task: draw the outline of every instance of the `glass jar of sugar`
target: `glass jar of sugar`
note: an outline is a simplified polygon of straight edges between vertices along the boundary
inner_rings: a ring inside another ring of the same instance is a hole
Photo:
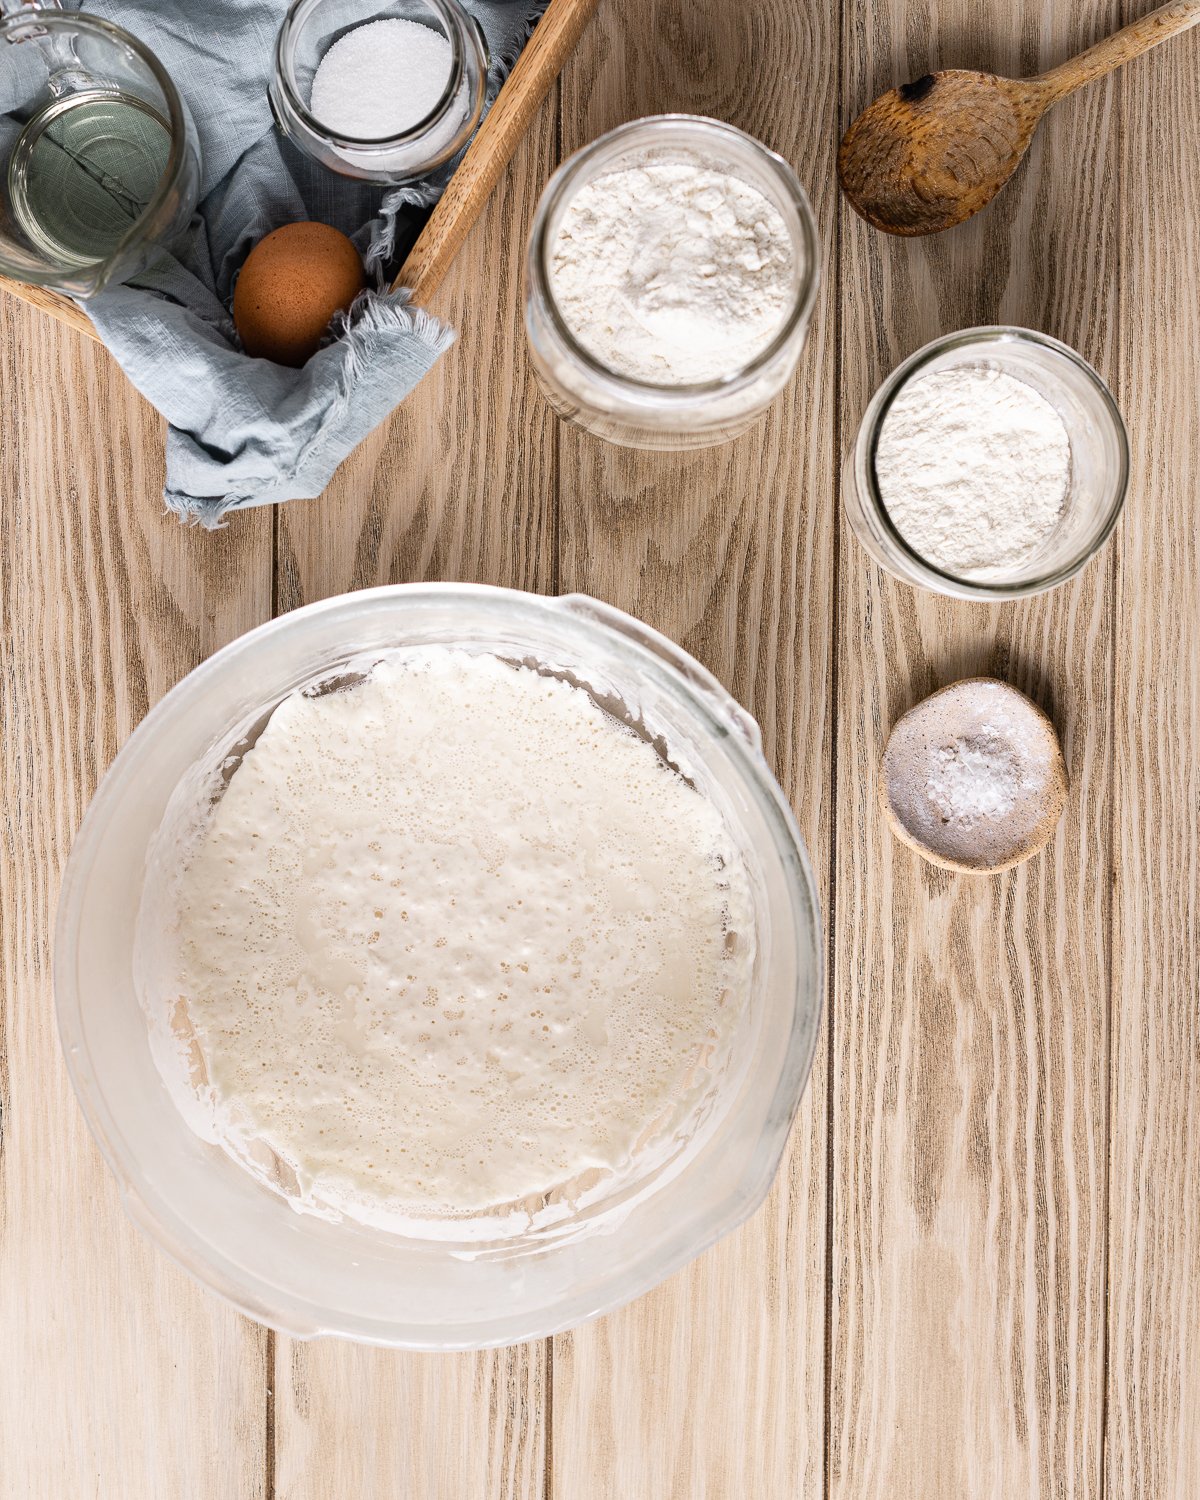
[[[535,215],[527,255],[525,321],[532,363],[541,388],[559,415],[613,443],[640,448],[693,448],[735,437],[758,420],[791,377],[803,346],[819,280],[819,250],[815,223],[804,189],[786,162],[748,135],[727,124],[693,115],[667,115],[630,122],[599,138],[565,162],[548,182]]]
[[[489,57],[486,41],[477,21],[455,0],[313,0],[293,0],[277,35],[274,74],[268,90],[272,112],[280,130],[306,153],[339,174],[378,183],[403,184],[425,176],[450,160],[468,142],[483,113]]]
[[[1128,435],[1116,403],[1101,377],[1075,350],[1044,334],[1019,327],[990,326],[959,331],[932,341],[899,366],[881,385],[868,406],[843,469],[843,498],[847,516],[861,544],[880,566],[905,583],[956,598],[996,602],[1040,593],[1075,576],[1100,549],[1116,524],[1129,483]]]

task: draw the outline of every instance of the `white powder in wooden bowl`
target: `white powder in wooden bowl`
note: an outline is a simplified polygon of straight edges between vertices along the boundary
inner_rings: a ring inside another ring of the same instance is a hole
[[[984,725],[980,734],[957,739],[934,752],[925,793],[943,821],[967,830],[983,819],[1001,819],[1013,809],[1023,788],[1028,782],[1020,756],[990,725]]]
[[[1066,769],[1056,731],[1047,716],[1021,692],[998,679],[974,678],[954,683],[918,703],[895,723],[883,752],[880,794],[886,814],[895,834],[935,863],[962,870],[998,870],[1029,856],[1048,840],[1061,813],[1067,792]]]

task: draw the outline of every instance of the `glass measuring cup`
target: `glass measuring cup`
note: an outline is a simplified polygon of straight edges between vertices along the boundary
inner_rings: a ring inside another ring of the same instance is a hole
[[[201,161],[194,126],[172,81],[157,59],[132,34],[95,16],[61,11],[56,0],[46,5],[0,0],[0,274],[83,298],[135,275],[189,222],[198,194]]]

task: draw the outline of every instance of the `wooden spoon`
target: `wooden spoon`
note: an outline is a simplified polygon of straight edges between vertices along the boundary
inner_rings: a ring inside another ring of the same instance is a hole
[[[849,127],[839,147],[837,166],[840,183],[854,209],[873,226],[891,234],[914,236],[934,233],[960,223],[983,208],[1005,184],[1021,160],[1044,112],[1061,98],[1200,21],[1200,0],[1173,0],[1047,73],[1020,81],[960,68],[932,73],[878,97]]]

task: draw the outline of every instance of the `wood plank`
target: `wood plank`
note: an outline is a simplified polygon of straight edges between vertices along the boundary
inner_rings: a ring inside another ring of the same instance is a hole
[[[320,500],[293,503],[280,509],[277,592],[279,612],[343,590],[399,581],[434,580],[480,581],[547,592],[552,586],[555,523],[552,418],[538,399],[525,363],[521,295],[525,235],[539,192],[554,164],[557,91],[545,103],[497,192],[430,309],[458,330],[458,340],[405,402],[349,456]]]
[[[1195,396],[1200,377],[1200,316],[1195,293],[1200,237],[1200,187],[1195,148],[1200,129],[1196,84],[1200,38],[1186,37],[1133,66],[1122,80],[1125,122],[1121,146],[1121,374],[1118,393],[1131,429],[1135,474],[1119,539],[1119,588],[1116,598],[1114,989],[1112,1028],[1107,1495],[1125,1500],[1185,1500],[1200,1493],[1200,943],[1200,547],[1195,518],[1200,476],[1200,423]]]
[[[603,8],[563,75],[563,154],[627,118],[674,109],[707,113],[732,121],[779,150],[798,168],[825,234],[826,281],[801,372],[763,425],[733,444],[688,455],[640,454],[610,448],[565,427],[560,436],[562,586],[595,594],[638,615],[683,644],[718,675],[761,722],[769,760],[794,803],[828,899],[830,694],[833,535],[835,279],[831,271],[837,28],[836,6],[765,0],[741,7],[710,0],[655,0],[647,5]],[[822,1494],[825,1273],[825,1053],[823,1041],[790,1146],[769,1202],[752,1220],[658,1290],[613,1316],[553,1341],[553,1493],[571,1500],[815,1496]]]
[[[63,294],[40,286],[0,277],[0,290],[12,297],[57,319],[66,326],[99,343],[99,336],[84,311]]]
[[[280,510],[277,590],[279,611],[343,590],[383,583],[429,579],[474,580],[544,591],[553,587],[555,518],[552,419],[537,399],[522,353],[521,276],[525,230],[554,160],[557,95],[548,100],[433,305],[459,332],[459,339],[394,416],[348,459],[321,500],[295,503]],[[281,1338],[275,1355],[276,1493],[291,1500],[410,1495],[426,1500],[540,1497],[545,1473],[546,1348],[540,1343],[482,1355],[421,1356],[366,1350],[331,1341],[307,1345]]]
[[[127,735],[157,698],[205,655],[261,618],[270,606],[270,515],[241,518],[218,536],[186,528],[162,512],[162,424],[100,348],[12,299],[0,299],[0,725],[3,737],[3,842],[0,848],[0,1439],[0,1492],[15,1497],[186,1496],[214,1500],[265,1494],[265,1334],[195,1286],[125,1220],[114,1183],[86,1131],[63,1067],[53,1015],[50,938],[61,870],[75,830],[98,779]]]
[[[1073,583],[1039,599],[1002,607],[950,604],[884,577],[843,527],[840,576],[835,1013],[830,1493],[834,1500],[1101,1495],[1109,892],[1111,550]],[[986,322],[1024,323],[1058,335],[1111,375],[1117,354],[1116,116],[1111,85],[1098,85],[1060,107],[1047,121],[1021,173],[988,210],[961,228],[926,241],[888,240],[843,209],[843,448],[878,382],[903,357],[940,332]],[[1062,736],[1072,784],[1067,812],[1047,852],[999,878],[953,875],[930,867],[891,838],[877,804],[878,760],[891,723],[931,689],[978,672],[1005,677],[1047,707]],[[891,0],[870,9],[845,6],[843,125],[882,90],[938,66],[980,66],[1018,75],[1052,65],[1116,25],[1111,2],[1052,8],[1031,0],[990,9],[986,28],[972,0],[943,0],[935,14]]]

